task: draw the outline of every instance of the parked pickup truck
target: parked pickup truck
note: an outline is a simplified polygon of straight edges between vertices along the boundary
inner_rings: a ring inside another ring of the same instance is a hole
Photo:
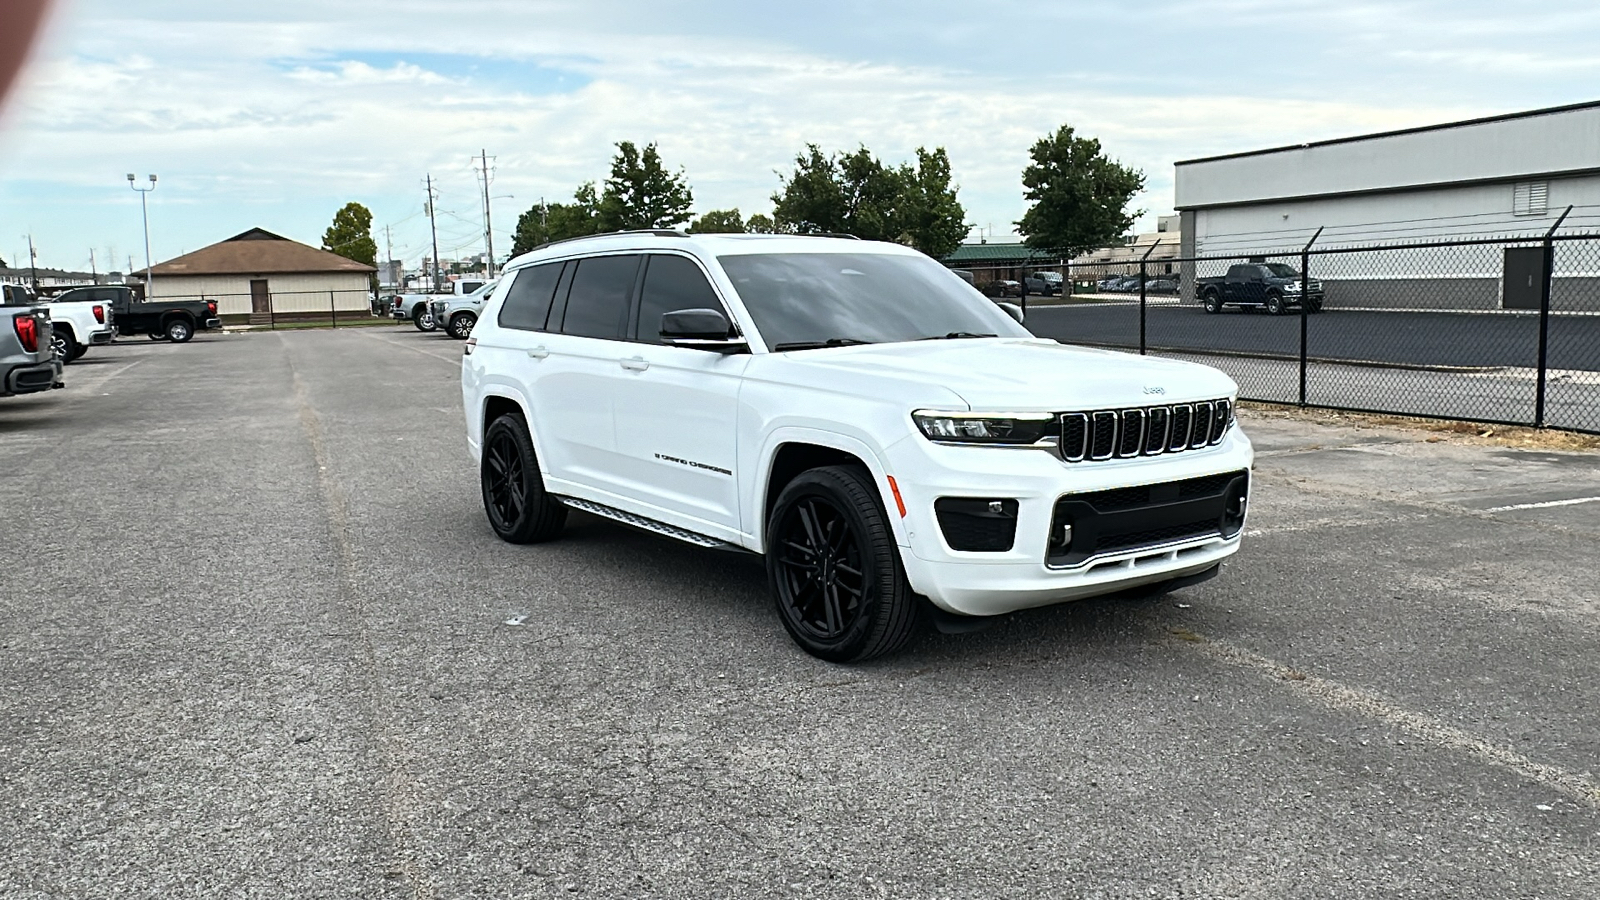
[[[491,281],[483,284],[473,292],[463,295],[441,295],[433,298],[430,305],[430,311],[437,328],[441,326],[450,337],[463,340],[469,336],[487,299],[491,296],[497,282]]]
[[[147,302],[136,296],[132,287],[112,285],[76,288],[59,295],[55,302],[97,302],[110,304],[116,332],[123,335],[146,334],[157,340],[165,339],[180,343],[188,341],[196,331],[221,328],[216,301],[157,298]]]
[[[0,306],[0,396],[34,393],[63,387],[62,363],[51,350],[52,329],[49,311],[43,306]]]
[[[476,292],[489,282],[485,279],[460,279],[450,283],[450,290],[431,293],[421,293],[399,294],[394,298],[391,314],[397,320],[410,319],[418,330],[426,332],[434,331],[439,325],[432,313],[431,302],[443,298],[465,296]]]
[[[71,363],[88,352],[90,347],[110,344],[114,337],[114,311],[111,303],[103,300],[67,299],[63,296],[42,301],[48,306],[53,332],[51,348],[63,364]]]
[[[1219,313],[1227,304],[1248,308],[1263,308],[1273,315],[1281,315],[1290,308],[1300,306],[1303,300],[1307,312],[1316,313],[1322,310],[1324,294],[1320,281],[1313,279],[1306,283],[1302,298],[1302,278],[1299,271],[1284,263],[1249,263],[1231,265],[1225,276],[1196,279],[1197,294],[1207,313]]]

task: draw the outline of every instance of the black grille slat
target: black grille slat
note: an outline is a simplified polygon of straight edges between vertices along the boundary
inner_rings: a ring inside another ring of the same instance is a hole
[[[1125,458],[1129,458],[1141,455],[1146,418],[1145,411],[1140,409],[1130,409],[1120,412],[1121,426],[1121,434],[1118,443],[1117,456]]]
[[[1069,413],[1062,416],[1061,452],[1065,460],[1074,462],[1083,460],[1088,454],[1089,422],[1088,415],[1081,413]]]
[[[1232,413],[1232,404],[1226,400],[1218,400],[1215,405],[1213,416],[1214,420],[1211,437],[1211,444],[1219,443],[1224,435],[1231,421]]]
[[[1161,528],[1115,534],[1103,534],[1099,538],[1094,549],[1096,553],[1122,550],[1137,547],[1150,546],[1197,537],[1207,536],[1219,532],[1216,519],[1204,519],[1198,521]]]
[[[1206,446],[1210,437],[1210,428],[1212,424],[1213,404],[1209,402],[1194,403],[1190,448],[1195,449]]]
[[[1178,405],[1171,408],[1171,422],[1170,435],[1167,449],[1171,452],[1176,452],[1187,449],[1193,416],[1192,409],[1189,405]]]
[[[1153,407],[1148,412],[1148,427],[1143,451],[1145,455],[1154,455],[1164,452],[1168,437],[1168,427],[1170,420],[1169,410],[1165,407]]]
[[[1095,412],[1091,418],[1092,427],[1090,460],[1102,460],[1111,458],[1116,448],[1118,415],[1113,412]]]

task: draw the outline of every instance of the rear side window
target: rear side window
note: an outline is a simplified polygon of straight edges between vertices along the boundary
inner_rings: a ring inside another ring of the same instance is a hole
[[[556,262],[532,266],[521,270],[507,289],[498,317],[500,327],[522,330],[541,331],[546,330],[546,323],[555,289],[564,264]]]
[[[614,340],[620,338],[641,258],[636,255],[587,258],[580,261],[569,291],[561,330],[564,334]]]
[[[648,257],[647,268],[643,284],[634,338],[643,342],[660,343],[660,322],[664,313],[687,309],[703,309],[722,310],[721,302],[698,266],[687,258],[668,255],[653,255]]]

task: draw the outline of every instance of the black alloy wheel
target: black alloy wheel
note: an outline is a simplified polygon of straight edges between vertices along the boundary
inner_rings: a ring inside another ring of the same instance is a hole
[[[1285,310],[1283,299],[1279,294],[1273,293],[1269,293],[1266,298],[1265,307],[1268,313],[1275,316],[1282,315]]]
[[[480,468],[483,502],[491,527],[500,538],[510,543],[523,544],[547,541],[558,537],[565,523],[568,508],[545,491],[533,446],[526,424],[520,415],[506,414],[496,419],[485,432]]]
[[[172,319],[165,327],[165,334],[168,339],[175,343],[187,342],[193,335],[193,328],[187,319]]]
[[[464,340],[469,337],[476,322],[476,317],[469,313],[462,312],[452,317],[449,324],[448,332],[451,337]]]
[[[795,642],[810,655],[832,662],[857,662],[898,650],[913,637],[922,618],[921,601],[911,592],[903,571],[894,538],[869,473],[854,467],[826,467],[803,472],[784,488],[774,508],[766,535],[769,582],[781,621]]]

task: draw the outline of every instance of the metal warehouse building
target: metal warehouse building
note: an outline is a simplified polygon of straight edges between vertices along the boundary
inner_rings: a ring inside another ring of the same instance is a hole
[[[1507,236],[1543,236],[1571,206],[1561,232],[1600,230],[1600,101],[1431,126],[1180,162],[1176,164],[1176,207],[1182,219],[1183,256],[1256,256],[1298,252],[1319,231],[1317,247],[1388,245]],[[1429,256],[1430,306],[1485,309],[1517,308],[1527,301],[1514,290],[1532,247],[1488,246]],[[1361,273],[1367,284],[1329,283],[1329,305],[1392,306],[1387,297],[1420,297],[1417,262],[1391,251]],[[1593,304],[1595,273],[1560,265],[1551,303],[1558,309]],[[1384,290],[1387,281],[1405,278],[1410,282],[1404,290]]]
[[[194,298],[216,300],[222,321],[231,324],[318,318],[346,313],[370,313],[370,280],[376,268],[257,228],[152,267],[149,295],[158,298]]]

